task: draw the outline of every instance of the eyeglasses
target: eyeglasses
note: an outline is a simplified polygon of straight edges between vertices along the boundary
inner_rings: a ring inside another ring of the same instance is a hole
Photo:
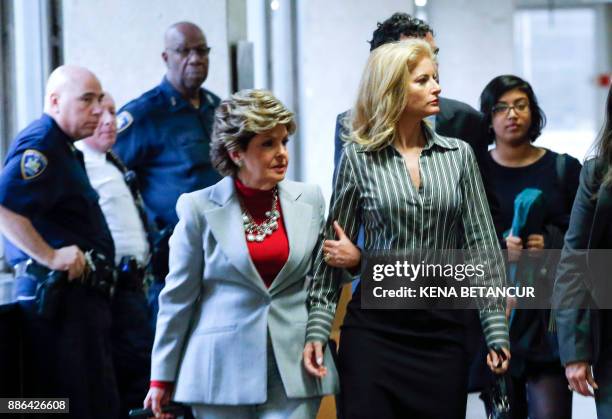
[[[491,110],[494,115],[504,114],[507,115],[509,114],[511,109],[517,113],[521,113],[521,114],[525,113],[529,111],[529,102],[525,100],[525,101],[516,102],[513,106],[505,103],[500,103],[493,106]]]
[[[205,46],[197,46],[199,47],[188,48],[182,47],[174,49],[171,48],[170,50],[173,51],[183,58],[190,56],[192,52],[198,56],[203,57],[208,57],[211,51],[211,47]]]

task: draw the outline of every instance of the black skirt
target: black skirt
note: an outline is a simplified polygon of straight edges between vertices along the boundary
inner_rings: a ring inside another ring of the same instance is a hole
[[[343,419],[379,418],[464,419],[466,410],[468,371],[468,358],[465,339],[466,312],[455,310],[365,310],[360,308],[360,299],[358,291],[349,304],[341,336],[338,367],[341,384],[341,394],[339,398],[339,411]]]

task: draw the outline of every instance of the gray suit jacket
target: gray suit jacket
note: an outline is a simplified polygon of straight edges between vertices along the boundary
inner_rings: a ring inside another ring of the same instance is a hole
[[[325,361],[329,373],[322,381],[310,376],[301,364],[307,318],[306,291],[312,266],[312,253],[324,225],[324,199],[318,186],[283,180],[279,185],[279,197],[290,248],[289,259],[267,290],[249,255],[242,225],[241,210],[232,178],[227,177],[211,187],[181,196],[177,204],[178,223],[170,240],[169,274],[160,297],[156,336],[152,356],[152,380],[176,382],[174,400],[190,404],[198,403],[235,405],[264,403],[267,398],[267,355],[267,336],[269,332],[276,362],[288,397],[308,397],[335,393],[338,389],[337,373],[330,353],[326,350]]]

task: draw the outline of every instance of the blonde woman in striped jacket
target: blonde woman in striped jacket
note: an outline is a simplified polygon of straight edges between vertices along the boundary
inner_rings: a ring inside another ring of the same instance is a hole
[[[360,224],[365,228],[365,252],[404,252],[421,249],[437,250],[458,249],[485,251],[491,255],[486,274],[479,285],[501,286],[506,282],[503,262],[473,151],[468,144],[460,140],[437,135],[423,120],[439,112],[437,68],[431,48],[425,41],[413,39],[381,46],[372,52],[363,75],[353,116],[350,142],[345,146],[336,177],[326,232],[328,237],[333,237],[333,221],[337,220],[345,228],[348,239],[355,242]],[[465,344],[465,310],[369,310],[361,307],[361,292],[358,288],[349,304],[342,332],[338,367],[341,385],[340,409],[346,418],[465,418],[468,375]],[[323,356],[339,294],[343,272],[325,262],[333,257],[321,242],[317,251],[308,299],[309,314],[304,359],[305,368],[315,376],[324,374]],[[489,301],[481,310],[481,321],[490,352],[486,358],[490,368],[497,373],[505,372],[510,357],[504,300]],[[495,350],[505,353],[503,361]]]

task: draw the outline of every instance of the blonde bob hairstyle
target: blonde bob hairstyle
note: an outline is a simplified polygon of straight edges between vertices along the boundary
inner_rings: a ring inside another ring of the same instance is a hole
[[[425,57],[435,61],[434,53],[428,43],[420,39],[411,39],[385,44],[375,49],[370,55],[363,73],[358,93],[357,101],[351,116],[351,132],[347,140],[352,141],[364,146],[369,150],[378,150],[393,143],[397,135],[397,125],[407,104],[407,89],[412,71]]]
[[[293,134],[297,128],[294,119],[294,114],[290,111],[269,91],[253,89],[246,89],[233,94],[230,98],[222,101],[216,111],[210,153],[211,163],[222,176],[235,176],[239,168],[230,157],[229,153],[238,150],[246,150],[251,139],[256,135],[270,130],[279,125],[285,125],[289,135]]]

